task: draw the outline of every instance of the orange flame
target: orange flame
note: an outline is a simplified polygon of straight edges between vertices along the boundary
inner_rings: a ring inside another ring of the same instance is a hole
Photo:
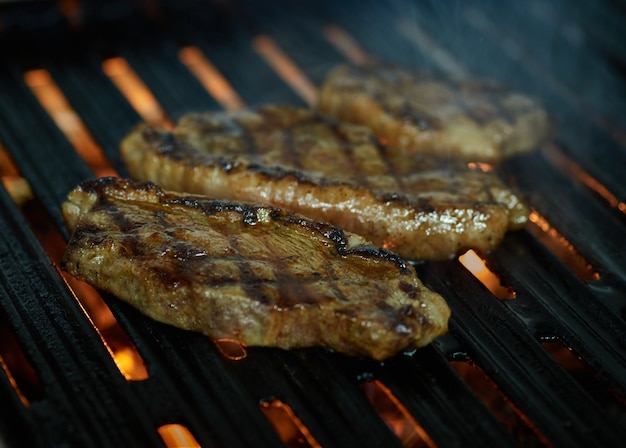
[[[424,429],[409,412],[406,408],[387,386],[377,380],[372,380],[361,383],[361,387],[365,393],[368,400],[376,411],[394,433],[400,440],[403,446],[424,446],[432,448],[436,446],[434,442]]]
[[[356,65],[363,65],[372,59],[359,45],[354,38],[343,29],[336,25],[332,24],[324,28],[323,33],[326,39],[345,57],[352,63]]]
[[[289,86],[308,104],[312,106],[316,103],[317,95],[317,89],[307,77],[270,37],[265,35],[260,35],[254,38],[253,43],[254,48]]]
[[[516,297],[516,293],[511,289],[503,286],[498,276],[488,268],[484,260],[473,250],[468,250],[467,252],[459,257],[459,260],[467,270],[471,272],[493,295],[499,299],[512,299]]]
[[[40,103],[74,147],[78,153],[87,163],[98,176],[114,175],[115,172],[101,150],[79,117],[70,105],[60,89],[46,70],[39,69],[26,72],[24,78],[26,83]]]
[[[278,399],[269,399],[261,402],[260,407],[281,440],[287,446],[306,446],[314,448],[321,448],[321,446],[314,438],[308,429],[296,415],[290,406]]]
[[[204,55],[197,47],[189,46],[181,49],[179,53],[179,59],[192,73],[212,96],[227,110],[235,110],[243,108],[245,104],[222,74],[217,69]]]
[[[133,107],[145,121],[153,125],[171,128],[172,124],[151,92],[139,77],[129,65],[126,60],[120,57],[116,57],[105,60],[102,65],[104,73],[108,76]]]
[[[187,428],[180,424],[167,424],[159,427],[157,430],[159,434],[168,448],[179,448],[183,447],[188,448],[201,448],[201,446]]]
[[[529,231],[539,240],[558,258],[574,272],[578,277],[585,281],[592,281],[600,279],[600,275],[583,256],[579,254],[571,243],[565,238],[541,215],[537,211],[532,210],[529,216],[529,221],[535,226],[528,226]]]

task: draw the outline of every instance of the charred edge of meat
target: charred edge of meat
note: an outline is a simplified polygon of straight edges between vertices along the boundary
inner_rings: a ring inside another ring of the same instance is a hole
[[[219,200],[197,195],[180,196],[176,195],[169,195],[154,183],[136,181],[128,179],[121,180],[114,177],[106,177],[84,181],[80,186],[84,192],[98,194],[98,201],[101,205],[107,201],[99,192],[117,190],[122,193],[131,190],[154,194],[162,205],[176,205],[197,210],[206,215],[229,211],[241,214],[243,223],[247,225],[253,225],[257,222],[260,210],[270,211],[269,216],[275,221],[280,221],[290,224],[296,224],[308,230],[317,232],[334,243],[337,253],[343,256],[354,255],[387,260],[393,263],[401,270],[404,275],[411,275],[413,268],[395,253],[373,245],[361,245],[354,247],[349,247],[349,242],[343,230],[330,224],[311,220],[282,209],[263,204],[252,204],[233,201]],[[124,228],[123,223],[118,223],[120,228]]]
[[[249,163],[236,160],[236,157],[228,158],[221,156],[215,156],[199,151],[178,138],[169,131],[155,128],[148,125],[142,125],[142,135],[146,141],[152,145],[158,155],[176,162],[183,162],[188,166],[218,167],[227,174],[231,174],[237,171],[244,171],[255,172],[274,180],[279,180],[291,178],[300,184],[306,184],[315,187],[345,186],[355,190],[364,190],[365,188],[352,183],[332,180],[322,176],[314,177],[305,171],[277,166],[268,166],[255,163]],[[404,206],[409,206],[417,210],[427,212],[434,212],[435,208],[431,201],[425,198],[411,199],[407,193],[399,192],[392,193],[366,189],[377,199],[383,202],[394,203]],[[500,204],[495,200],[490,201],[482,201],[484,205]],[[329,123],[334,123],[333,119],[329,119]],[[378,141],[374,140],[377,145],[381,145]],[[467,204],[473,203],[467,200]]]

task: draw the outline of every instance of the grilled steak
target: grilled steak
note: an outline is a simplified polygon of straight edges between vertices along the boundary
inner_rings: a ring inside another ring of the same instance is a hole
[[[122,156],[132,176],[140,180],[148,180],[172,190],[203,194],[218,198],[268,203],[341,227],[410,259],[446,259],[469,247],[484,251],[494,248],[508,231],[525,225],[528,211],[516,195],[493,174],[468,169],[466,164],[429,157],[418,158],[403,151],[380,144],[367,127],[339,123],[306,109],[283,106],[267,106],[262,108],[225,113],[192,114],[182,118],[173,133],[145,125],[138,127],[121,144]]]
[[[164,191],[154,185],[112,178],[85,182],[72,191],[63,205],[63,213],[72,235],[60,267],[71,274],[115,295],[154,319],[185,329],[201,332],[215,338],[236,338],[246,345],[295,348],[319,345],[347,354],[383,359],[403,350],[423,346],[446,331],[450,311],[441,296],[428,290],[417,277],[413,268],[396,255],[371,245],[360,236],[269,206],[209,199],[203,196],[189,196]]]
[[[468,161],[497,162],[512,155],[533,150],[548,136],[551,125],[546,112],[536,99],[516,93],[511,93],[488,81],[448,80],[415,71],[380,66],[360,67],[341,66],[330,73],[320,92],[317,107],[323,113],[344,121],[366,125],[382,140],[411,152],[451,156]]]

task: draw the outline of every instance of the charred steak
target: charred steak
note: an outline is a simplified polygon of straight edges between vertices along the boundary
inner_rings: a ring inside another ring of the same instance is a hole
[[[156,320],[182,328],[204,333],[214,338],[235,338],[249,346],[273,346],[287,349],[314,346],[323,346],[345,354],[369,356],[380,361],[403,350],[424,346],[446,331],[450,312],[442,297],[426,288],[417,277],[414,269],[395,254],[371,245],[360,236],[270,206],[247,204],[167,192],[151,184],[112,178],[84,182],[70,193],[62,208],[66,223],[73,233],[60,267],[71,274],[117,296]]]
[[[251,110],[192,114],[182,118],[173,132],[145,125],[137,127],[121,144],[121,154],[132,177],[153,182],[167,189],[208,195],[217,198],[268,203],[358,233],[375,244],[389,249],[408,259],[445,259],[470,248],[486,251],[497,246],[508,230],[520,228],[526,223],[528,211],[517,196],[493,174],[469,169],[466,163],[430,157],[416,157],[396,148],[382,145],[366,127],[340,123],[307,109],[284,106],[267,106]]]
[[[471,80],[447,80],[424,73],[397,68],[375,66],[363,67],[341,66],[330,73],[320,91],[317,107],[323,113],[343,121],[366,125],[382,140],[411,152],[455,157],[467,161],[497,162],[512,155],[533,150],[548,136],[551,126],[547,113],[537,100],[521,94],[509,92],[489,81]]]

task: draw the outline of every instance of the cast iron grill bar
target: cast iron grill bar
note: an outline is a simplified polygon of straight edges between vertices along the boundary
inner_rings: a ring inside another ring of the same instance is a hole
[[[326,372],[327,376],[322,378],[312,375],[316,365],[297,353],[293,354],[262,350],[252,350],[244,361],[244,365],[233,370],[233,374],[241,378],[243,384],[256,394],[266,398],[277,398],[289,404],[317,441],[323,446],[344,446],[352,443],[361,446],[375,447],[380,446],[400,446],[399,442],[368,403],[353,376],[344,374],[341,369],[333,368]],[[323,352],[322,357],[332,355]],[[367,427],[369,431],[363,431],[363,427]]]
[[[539,153],[529,157],[520,158],[514,166],[508,164],[504,167],[509,176],[515,176],[517,185],[526,196],[533,207],[553,225],[602,276],[606,275],[611,276],[623,284],[626,280],[626,254],[618,248],[626,246],[626,230],[624,223],[604,201],[594,200],[591,195],[554,167]],[[521,173],[534,173],[532,177],[518,175]]]
[[[244,362],[224,360],[208,340],[149,321],[130,307],[111,298],[106,298],[121,324],[129,333],[147,362],[152,378],[129,386],[156,423],[178,420],[189,426],[201,442],[227,445],[260,437],[268,446],[277,443],[276,437],[258,409],[258,401],[272,395],[289,403],[318,440],[340,445],[357,439],[380,442],[397,442],[368,407],[365,419],[357,422],[366,400],[357,392],[357,380],[372,374],[391,388],[432,437],[442,445],[449,441],[469,443],[472,425],[480,423],[480,414],[490,416],[477,436],[501,444],[511,441],[482,405],[471,411],[477,400],[435,348],[380,365],[348,359],[316,349],[290,353],[255,348]],[[566,191],[573,183],[551,166],[543,171],[556,172],[559,184],[569,198],[565,207],[555,203],[559,199],[543,198],[538,187],[522,183],[533,204],[577,246],[603,274],[600,282],[586,287],[572,275],[527,233],[512,235],[491,259],[518,290],[518,299],[501,305],[456,264],[429,263],[419,268],[432,287],[444,293],[455,313],[451,330],[472,357],[554,443],[602,443],[594,438],[601,427],[606,442],[614,442],[624,436],[617,422],[602,421],[602,412],[587,394],[566,398],[565,390],[574,395],[582,391],[536,342],[538,336],[561,337],[599,373],[609,363],[603,379],[623,392],[623,384],[615,381],[623,364],[623,324],[607,308],[597,304],[603,286],[623,291],[621,255],[611,250],[612,236],[605,237],[603,229],[623,240],[623,231],[613,213],[601,231],[600,247],[608,247],[609,255],[597,254],[597,243],[578,236],[577,226],[571,224],[580,216],[568,214],[582,201],[584,210],[606,212],[606,205],[595,206],[592,198],[578,190]],[[80,57],[71,63],[58,58],[44,63],[109,157],[118,165],[117,142],[139,119],[100,70],[98,57],[88,51],[86,65]],[[67,154],[68,145],[26,89],[17,74],[3,74],[0,85],[21,88],[11,99],[21,101],[24,93],[30,100],[20,110],[32,114],[31,122],[44,124],[66,148],[61,150],[29,143],[34,137],[23,128],[17,135],[0,120],[0,138],[14,155],[23,173],[61,229],[58,205],[70,188],[88,176],[77,172],[65,177],[19,155],[25,147],[37,158],[56,153],[60,165],[81,165],[77,154]],[[302,103],[250,48],[250,35],[237,34],[236,53],[245,55],[241,60],[231,57],[231,43],[218,44],[190,29],[191,41],[201,47],[249,105],[280,101]],[[157,54],[142,55],[142,45],[118,47],[148,84],[171,117],[184,110],[189,93],[179,82],[185,75],[167,38],[164,43],[167,64],[174,63],[176,68],[160,67]],[[296,53],[300,49],[328,54],[330,48],[316,37],[308,45],[305,39],[290,41],[297,29],[280,30],[282,22],[269,20],[272,34],[316,82],[323,69],[314,66],[323,60]],[[450,426],[450,391],[460,389],[459,402],[467,406],[467,414]],[[521,162],[503,173],[507,179],[534,173],[534,165]],[[248,435],[238,435],[229,418],[253,423]],[[613,167],[598,177],[611,188],[620,178]],[[401,62],[415,63],[416,56],[409,56],[409,44],[393,54]],[[541,310],[541,319],[524,327],[516,316],[528,322],[528,309]],[[360,427],[373,424],[377,429],[374,439],[356,433]],[[102,100],[121,106],[122,119],[93,92],[104,92]],[[618,150],[603,134],[601,139],[605,154]],[[47,184],[58,182],[68,188],[61,193],[48,191]],[[530,350],[516,359],[509,348],[519,345]],[[577,429],[558,427],[564,414]],[[12,102],[4,103],[0,115],[10,117]],[[583,290],[575,294],[573,305],[568,303],[571,285]],[[423,371],[428,373],[417,387],[412,380]],[[358,20],[352,22],[353,30],[368,31]],[[584,146],[569,134],[569,142],[576,142],[576,156]],[[568,111],[572,120],[585,119],[578,111]],[[594,348],[617,341],[616,347],[605,347],[596,355]],[[383,44],[372,52],[385,59]],[[425,409],[421,394],[425,394],[433,415]],[[325,421],[327,416],[338,416],[342,424]],[[380,16],[376,19],[388,26],[392,18]],[[51,432],[64,421],[56,420],[48,426]],[[509,324],[514,329],[512,336],[501,330]],[[594,414],[585,424],[577,426],[590,412]],[[429,375],[436,380],[431,390],[428,381]],[[589,314],[593,323],[588,325],[583,313]],[[559,212],[549,213],[552,206],[559,205]],[[576,332],[592,334],[590,341]],[[618,312],[623,300],[611,308]],[[558,377],[556,395],[551,389]],[[182,92],[166,92],[174,86]],[[347,429],[342,423],[355,420]],[[199,105],[210,97],[204,93]],[[551,97],[552,105],[560,101]]]
[[[178,56],[178,49],[174,43],[167,41],[162,43],[161,39],[151,41],[143,45],[126,45],[121,48],[120,55],[126,58],[141,78],[152,92],[158,92],[158,102],[170,118],[174,121],[184,114],[193,111],[202,111],[219,109],[221,107],[216,102],[199,83],[195,77],[180,63]]]
[[[382,429],[378,432],[385,435],[381,438],[372,438],[372,434],[367,435],[367,441],[364,439],[363,441],[367,446],[367,442],[374,444],[369,446],[379,446],[380,441],[384,440],[384,443],[389,443],[394,440],[387,428],[385,428],[377,415],[372,412],[370,414],[370,423],[368,427],[373,428],[377,425]],[[362,423],[363,421],[363,410],[359,408],[359,412],[355,413],[351,416],[352,421]],[[364,434],[361,432],[355,430],[346,440],[349,440],[357,435],[363,436]],[[225,410],[232,401],[225,399],[221,399]],[[349,402],[355,402],[358,398],[352,395]],[[279,373],[273,375],[275,384],[277,378],[280,378]],[[322,414],[332,415],[329,408]],[[173,362],[168,364],[179,366],[181,362]],[[79,182],[81,178],[75,177],[75,183]],[[337,437],[341,433],[334,433],[332,437]],[[52,172],[49,174],[52,178],[56,173]],[[59,214],[58,206],[55,213]],[[193,419],[189,414],[186,418]],[[310,394],[312,390],[310,390],[305,393]],[[137,344],[140,351],[141,353],[141,347]],[[240,384],[238,388],[243,388]],[[265,425],[269,427],[265,420]],[[75,153],[74,155],[75,159],[77,157]],[[35,185],[38,179],[35,179]],[[276,388],[276,384],[272,385]],[[259,397],[263,397],[263,395],[259,395]],[[250,439],[247,443],[251,443]],[[144,340],[141,337],[140,340]],[[257,372],[260,369],[256,369]]]
[[[361,416],[362,409],[359,409],[358,412],[352,415],[352,420],[355,421],[359,421],[359,417]],[[356,401],[352,396],[351,399],[346,402],[352,403]],[[380,422],[376,415],[374,422]],[[180,363],[173,362],[172,365],[180,365]],[[371,442],[371,436],[368,436],[368,438]],[[140,341],[144,338],[139,338]],[[371,446],[375,446],[377,444],[375,444]],[[370,426],[371,428],[371,425],[367,425]],[[141,347],[140,350],[141,352]]]
[[[427,284],[444,295],[454,312],[451,319],[451,329],[466,345],[470,356],[512,401],[539,429],[554,445],[569,446],[581,444],[598,444],[612,447],[624,438],[623,430],[619,425],[608,422],[601,409],[541,346],[520,320],[501,303],[486,294],[482,285],[456,262],[427,263],[420,272]]]
[[[311,50],[309,49],[305,49],[305,54],[306,52],[306,50]],[[176,105],[173,107],[179,107],[181,106],[176,106]],[[131,60],[131,62],[132,62],[132,61]]]
[[[395,357],[382,366],[376,363],[351,363],[345,367],[352,369],[356,376],[370,376],[381,381],[398,397],[438,446],[459,446],[491,444],[501,447],[516,446],[516,443],[478,398],[461,379],[443,354],[431,347],[416,351],[412,356]],[[454,431],[450,431],[450,422],[454,422]],[[327,370],[329,366],[323,365]]]
[[[360,431],[353,429],[353,433],[346,437],[346,441],[352,439],[357,435],[367,437],[367,440],[363,440],[365,446],[369,443],[373,443],[369,446],[379,446],[382,440],[387,444],[394,440],[387,428],[385,428],[377,415],[370,411],[370,422],[368,426],[369,428],[380,427],[379,434],[382,434],[378,438],[374,438],[371,433],[366,435]],[[363,409],[359,407],[358,412],[353,412],[350,417],[353,422],[359,422],[360,426],[363,421]],[[222,412],[232,403],[232,400],[222,397],[222,401],[223,405]],[[273,386],[276,394],[276,378],[280,378],[280,372],[277,372],[272,375],[274,378],[272,384],[268,383],[268,385]],[[352,395],[348,401],[349,403],[353,403],[358,400],[358,396]],[[76,176],[73,181],[65,178],[66,182],[71,182],[78,183],[82,179]],[[165,364],[168,365],[179,366],[184,363],[174,361]],[[332,415],[331,409],[324,410],[322,407],[322,414],[328,415]],[[186,417],[188,421],[193,421],[193,413],[190,411]],[[48,174],[48,176],[53,178],[57,175],[63,175],[53,171]],[[31,183],[37,184],[40,178],[35,178]],[[257,394],[257,400],[267,395]],[[341,433],[330,433],[335,437],[339,437]],[[58,215],[60,213],[58,208],[58,206],[54,212]],[[269,424],[265,421],[263,422],[269,430]],[[141,345],[137,342],[138,349],[141,351]],[[201,425],[194,426],[200,430]],[[124,322],[121,318],[120,321],[124,327]],[[73,154],[74,159],[78,157],[76,154]],[[207,347],[206,346],[202,352],[206,352]],[[311,394],[311,390],[309,390],[305,393]],[[241,383],[237,388],[242,389]],[[141,342],[144,338],[137,339]],[[64,156],[64,160],[68,160],[68,158]],[[263,369],[255,369],[256,372]],[[251,439],[246,442],[251,443]],[[127,330],[130,328],[126,327],[124,328]],[[353,409],[353,411],[357,411],[357,409]],[[62,179],[56,179],[59,181]],[[59,215],[58,219],[61,219]],[[172,384],[171,380],[169,384]],[[250,385],[250,382],[246,383]],[[212,400],[206,400],[210,402]],[[193,424],[191,428],[194,428]],[[221,425],[219,427],[224,428]],[[229,443],[227,439],[226,443]],[[259,411],[259,416],[261,416]]]
[[[2,289],[0,293],[3,314],[11,324],[12,329],[39,377],[46,400],[34,402],[25,413],[37,426],[38,438],[42,445],[72,443],[88,447],[134,445],[144,443],[158,444],[159,438],[141,434],[151,426],[138,401],[112,360],[101,339],[68,290],[65,284],[4,188],[0,188],[0,223],[3,230],[0,239]]]
[[[121,140],[141,118],[102,71],[100,58],[93,54],[84,54],[78,53],[69,58],[50,59],[42,61],[42,66],[48,70],[67,98],[69,102],[99,144],[110,163],[120,176],[128,177],[128,171],[122,162],[119,150],[119,144]],[[94,100],[94,94],[97,94],[97,101]]]
[[[109,306],[119,322],[135,342],[149,369],[150,377],[145,381],[134,383],[133,387],[143,392],[146,404],[154,414],[156,420],[161,422],[176,421],[186,424],[201,444],[211,446],[275,446],[281,443],[258,407],[259,398],[248,394],[244,386],[229,370],[230,361],[223,358],[208,338],[191,332],[183,332],[146,318],[130,306],[115,299],[109,299]],[[165,413],[152,394],[155,390],[167,392],[163,401],[169,402]]]
[[[518,445],[511,436],[472,392],[450,365],[447,359],[435,350],[427,349],[416,352],[413,358],[396,358],[391,360],[387,369],[377,369],[376,374],[397,396],[402,397],[404,404],[425,428],[438,446],[458,446],[494,444],[501,447]],[[446,429],[450,421],[454,421],[457,426],[453,434]]]
[[[258,106],[270,103],[282,103],[306,107],[303,99],[290,89],[286,88],[284,83],[279,77],[263,60],[260,55],[255,52],[251,44],[254,34],[245,29],[233,32],[232,39],[226,46],[223,42],[212,42],[200,30],[189,28],[181,31],[185,42],[199,47],[204,53],[216,66],[248,106]],[[233,59],[233,54],[238,55]]]
[[[0,445],[7,446],[17,446],[21,444],[25,446],[43,446],[45,442],[43,435],[35,420],[31,418],[29,413],[16,394],[15,390],[8,377],[4,375],[0,375],[0,399],[2,403],[0,410]]]
[[[611,70],[605,55],[584,44],[582,36],[577,40],[571,38],[555,39],[555,30],[545,26],[538,26],[536,14],[523,14],[523,10],[528,10],[528,5],[514,4],[505,6],[500,2],[481,2],[482,10],[477,10],[478,2],[465,6],[464,15],[473,14],[484,18],[494,27],[505,33],[509,41],[521,43],[524,47],[525,55],[538,65],[537,70],[542,70],[544,79],[550,77],[560,85],[564,95],[572,96],[581,108],[599,112],[602,119],[622,128],[626,127],[626,99],[623,82],[616,71]],[[589,77],[586,68],[596,66],[593,77]],[[570,4],[562,5],[565,10],[574,6]],[[626,35],[620,29],[616,31],[626,39]],[[582,8],[585,2],[578,2],[577,7]],[[558,21],[555,26],[559,26]]]
[[[19,77],[17,69],[10,72],[6,69],[0,69],[0,82],[3,87],[3,93],[0,97],[0,139],[12,155],[13,159],[24,177],[28,179],[37,179],[31,186],[34,192],[63,235],[68,236],[58,209],[59,205],[74,186],[72,180],[93,177],[93,173],[84,161],[76,156],[75,151],[51,119],[45,112]]]
[[[591,174],[603,184],[622,201],[626,199],[626,186],[622,180],[621,170],[617,167],[626,166],[626,151],[618,146],[605,132],[594,124],[585,110],[579,109],[567,102],[559,93],[549,88],[544,80],[528,69],[522,62],[513,60],[498,41],[486,38],[460,18],[454,21],[454,32],[442,33],[446,26],[441,16],[425,7],[417,18],[419,25],[436,37],[444,47],[459,60],[461,64],[474,74],[498,80],[508,86],[526,92],[532,93],[544,99],[550,110],[558,113],[556,130],[558,139],[564,142],[564,146],[573,157]],[[467,51],[468,42],[480,42],[480,47],[473,47],[471,51]]]
[[[621,397],[626,397],[626,335],[623,330],[624,322],[610,311],[603,303],[602,297],[594,296],[587,286],[568,270],[526,232],[521,232],[504,242],[504,250],[490,256],[489,259],[498,270],[503,270],[506,265],[507,280],[518,293],[518,298],[524,299],[505,302],[505,306],[509,307],[525,321],[533,320],[532,311],[529,316],[526,311],[535,309],[534,303],[540,306],[543,319],[549,318],[549,322],[543,321],[552,331],[546,336],[557,336],[578,355]],[[520,262],[520,257],[514,255],[524,253],[524,262]]]

